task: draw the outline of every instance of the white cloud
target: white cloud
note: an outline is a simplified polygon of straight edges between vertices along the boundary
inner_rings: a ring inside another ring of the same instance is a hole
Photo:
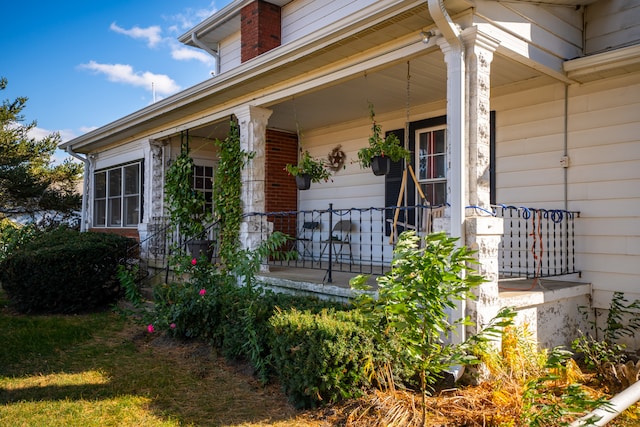
[[[83,134],[86,133],[90,132],[98,128],[98,126],[84,126],[79,129]]]
[[[171,55],[174,60],[184,61],[189,60],[196,60],[201,62],[204,64],[209,65],[213,64],[214,60],[211,55],[201,50],[197,50],[186,46],[179,45],[175,43],[172,43],[171,48]]]
[[[215,1],[212,1],[208,8],[194,9],[188,8],[182,13],[165,17],[169,21],[176,22],[176,25],[174,25],[169,28],[171,32],[176,32],[189,29],[210,16],[218,10],[215,5]]]
[[[158,94],[165,95],[173,94],[181,89],[179,85],[172,79],[168,76],[163,74],[155,74],[149,71],[143,72],[135,72],[132,66],[125,64],[101,64],[92,60],[87,64],[82,64],[81,67],[99,73],[106,75],[109,81],[121,83],[144,88],[151,91],[153,86]]]
[[[162,41],[161,33],[162,29],[158,26],[151,26],[146,28],[142,28],[135,26],[130,29],[126,29],[119,26],[114,22],[110,25],[110,29],[115,32],[126,35],[135,39],[142,39],[146,40],[149,47],[154,47]]]

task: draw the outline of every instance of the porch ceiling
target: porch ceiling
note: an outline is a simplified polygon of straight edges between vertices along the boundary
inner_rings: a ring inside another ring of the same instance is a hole
[[[395,111],[406,111],[408,101],[410,110],[418,105],[446,101],[446,67],[442,53],[437,49],[423,55],[410,59],[408,67],[406,60],[368,74],[362,73],[340,81],[335,81],[322,87],[265,106],[273,111],[269,121],[269,127],[292,132],[296,132],[296,118],[301,131],[341,124],[347,122],[368,119],[368,101],[374,103],[378,116]],[[541,73],[522,64],[496,54],[491,65],[491,92],[498,94],[516,86],[532,84],[540,84],[542,80],[553,80]],[[219,123],[191,130],[192,135],[223,138],[228,130]],[[409,96],[407,99],[407,74],[409,70]]]

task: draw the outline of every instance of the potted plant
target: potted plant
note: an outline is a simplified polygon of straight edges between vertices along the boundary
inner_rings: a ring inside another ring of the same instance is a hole
[[[396,162],[402,159],[409,160],[410,156],[410,152],[403,147],[395,134],[390,134],[383,138],[381,126],[376,122],[373,104],[369,103],[369,107],[372,124],[372,133],[369,139],[369,146],[361,149],[357,153],[360,164],[362,168],[371,167],[374,174],[378,176],[387,174],[390,168],[391,161]]]
[[[312,182],[317,183],[323,180],[328,181],[332,173],[326,168],[325,164],[322,160],[314,159],[306,149],[297,165],[289,164],[285,165],[285,169],[288,173],[296,178],[296,182],[298,189],[303,190],[309,189]]]
[[[165,192],[167,199],[168,212],[173,229],[178,231],[186,240],[191,252],[191,256],[197,258],[201,255],[210,253],[212,242],[206,238],[206,226],[212,222],[212,213],[207,210],[204,194],[192,187],[194,163],[187,150],[183,150],[167,170],[165,184]]]

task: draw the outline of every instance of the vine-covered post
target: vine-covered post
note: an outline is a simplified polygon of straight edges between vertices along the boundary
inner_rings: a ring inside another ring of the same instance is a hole
[[[267,123],[272,111],[259,107],[247,105],[237,109],[233,112],[237,118],[240,132],[240,145],[242,150],[253,154],[242,172],[242,187],[241,198],[244,213],[265,213],[265,162],[266,130]],[[242,249],[255,250],[262,241],[266,240],[272,230],[272,226],[263,215],[250,215],[243,218],[240,228],[240,244]]]

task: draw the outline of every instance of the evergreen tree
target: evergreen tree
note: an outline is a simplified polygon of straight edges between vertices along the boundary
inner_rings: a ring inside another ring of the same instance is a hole
[[[27,97],[19,97],[14,100],[4,100],[0,106],[0,219],[22,217],[28,216],[39,222],[53,222],[68,221],[76,217],[81,205],[81,196],[75,191],[78,181],[82,174],[83,166],[68,159],[61,164],[55,165],[51,164],[51,158],[61,140],[59,133],[53,133],[41,139],[30,137],[28,133],[37,126],[36,121],[26,123],[22,113],[27,101]],[[7,78],[0,78],[0,91],[7,87]]]

